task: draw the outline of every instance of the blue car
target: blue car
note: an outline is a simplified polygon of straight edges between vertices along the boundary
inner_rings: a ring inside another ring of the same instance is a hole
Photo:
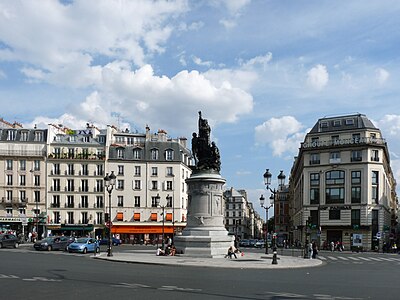
[[[84,254],[88,252],[94,252],[98,253],[100,252],[100,248],[99,244],[97,240],[93,238],[78,238],[76,241],[68,245],[68,250],[70,253],[75,252],[84,253]]]
[[[112,240],[112,245],[117,246],[121,245],[121,240],[113,237]],[[108,238],[106,238],[101,240],[100,241],[100,245],[108,245]]]

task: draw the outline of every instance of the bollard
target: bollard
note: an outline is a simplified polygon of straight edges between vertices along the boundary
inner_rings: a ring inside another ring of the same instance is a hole
[[[277,259],[277,250],[275,246],[273,249],[273,255],[272,264],[278,264]]]

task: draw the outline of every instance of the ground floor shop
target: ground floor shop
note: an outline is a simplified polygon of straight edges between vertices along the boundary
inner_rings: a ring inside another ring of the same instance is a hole
[[[123,243],[138,244],[161,244],[164,236],[164,240],[168,237],[173,238],[176,234],[180,234],[184,228],[185,224],[180,224],[176,225],[166,224],[164,226],[161,224],[156,224],[152,225],[142,224],[139,225],[135,224],[130,225],[128,224],[113,224],[111,230],[113,236],[121,239]]]

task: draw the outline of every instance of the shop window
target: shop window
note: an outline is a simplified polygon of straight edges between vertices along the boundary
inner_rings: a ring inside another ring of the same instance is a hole
[[[134,213],[134,221],[140,221],[140,213]]]
[[[157,213],[151,213],[151,221],[157,221]]]
[[[117,221],[123,221],[123,213],[122,212],[118,212],[117,215]]]
[[[166,221],[172,221],[172,213],[167,213],[166,216]]]

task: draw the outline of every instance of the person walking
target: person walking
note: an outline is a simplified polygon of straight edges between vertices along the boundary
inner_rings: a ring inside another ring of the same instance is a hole
[[[316,259],[316,256],[318,253],[317,245],[315,241],[313,241],[312,244],[312,258],[315,259]]]

